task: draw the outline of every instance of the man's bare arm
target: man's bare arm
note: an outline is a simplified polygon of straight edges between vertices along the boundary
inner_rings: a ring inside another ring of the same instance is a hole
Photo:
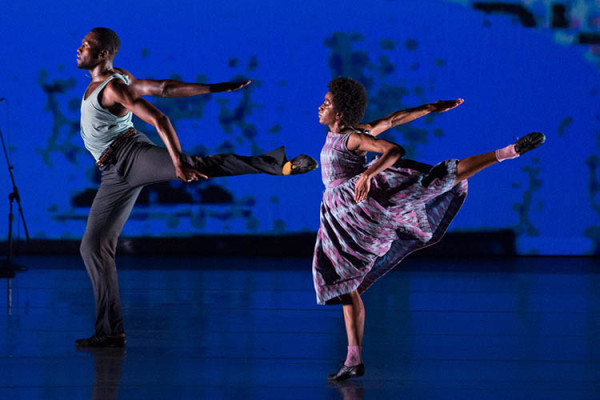
[[[198,179],[198,177],[206,178],[206,176],[184,164],[181,159],[181,146],[175,131],[168,117],[159,110],[153,105],[133,91],[130,86],[119,80],[116,80],[109,83],[104,91],[103,98],[103,103],[107,105],[120,104],[144,121],[155,127],[169,154],[175,167],[177,177],[182,180],[187,182]]]
[[[239,82],[225,82],[213,84],[192,83],[179,81],[170,79],[160,80],[139,79],[134,78],[132,74],[125,70],[116,68],[114,69],[126,75],[130,78],[130,86],[133,92],[140,96],[169,97],[189,97],[193,96],[219,92],[228,92],[240,89],[250,84],[250,80]]]
[[[375,120],[366,124],[361,124],[356,127],[369,131],[370,131],[371,135],[376,136],[389,129],[415,120],[432,112],[445,112],[458,106],[464,102],[464,100],[460,98],[456,100],[442,101],[441,100],[431,104],[427,104],[410,109],[397,111],[383,118]]]

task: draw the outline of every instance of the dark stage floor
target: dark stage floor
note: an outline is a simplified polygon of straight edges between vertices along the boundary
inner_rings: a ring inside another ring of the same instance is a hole
[[[231,258],[119,257],[120,281],[128,344],[126,351],[77,352],[72,340],[92,334],[94,306],[91,285],[78,257],[33,256],[16,259],[27,268],[13,279],[0,279],[0,399],[465,399],[600,399],[600,267],[598,258],[433,259],[413,258],[378,282],[363,296],[367,311],[365,339],[363,346],[366,376],[343,385],[328,385],[326,375],[335,371],[345,356],[346,345],[341,308],[316,306],[308,258]]]

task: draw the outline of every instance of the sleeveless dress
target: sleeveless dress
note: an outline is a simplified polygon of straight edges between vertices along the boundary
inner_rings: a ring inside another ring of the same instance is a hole
[[[466,179],[455,186],[457,159],[450,159],[433,166],[402,158],[392,166],[376,175],[371,181],[371,186],[367,199],[357,204],[354,199],[355,184],[360,174],[378,159],[372,161],[366,165],[366,155],[358,155],[346,148],[348,139],[353,132],[342,134],[329,132],[321,152],[322,179],[325,186],[320,211],[320,226],[315,247],[312,270],[318,304],[339,304],[343,302],[342,296],[357,289],[360,294],[371,286],[376,280],[395,267],[409,253],[431,245],[439,241],[465,200],[468,186]]]

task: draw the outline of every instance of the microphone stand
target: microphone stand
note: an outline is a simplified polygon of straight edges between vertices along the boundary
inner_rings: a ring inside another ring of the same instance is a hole
[[[11,164],[9,160],[8,154],[2,132],[0,129],[0,138],[2,143],[3,149],[12,183],[13,187],[13,191],[9,195],[9,214],[8,216],[9,220],[8,233],[8,248],[6,261],[0,263],[0,278],[11,278],[15,276],[15,271],[19,270],[20,271],[26,269],[23,267],[13,265],[12,260],[12,231],[14,215],[13,214],[13,201],[17,201],[18,208],[25,231],[27,242],[28,244],[30,239],[22,207],[18,190],[13,173],[14,168]]]

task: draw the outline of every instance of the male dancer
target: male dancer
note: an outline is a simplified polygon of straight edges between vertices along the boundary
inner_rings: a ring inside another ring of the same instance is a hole
[[[239,90],[251,82],[209,84],[189,83],[172,80],[137,80],[128,71],[113,67],[113,61],[121,43],[116,33],[107,28],[95,28],[86,35],[77,51],[77,67],[90,71],[92,81],[85,92],[81,107],[81,133],[85,146],[94,157],[101,172],[101,183],[91,208],[80,249],[83,260],[92,282],[96,304],[95,334],[89,338],[75,340],[76,347],[122,347],[127,343],[123,327],[115,259],[117,240],[143,186],[153,183],[175,179],[190,182],[211,177],[261,173],[285,175],[309,172],[317,167],[316,161],[303,154],[287,162],[283,147],[255,157],[247,157],[231,154],[197,157],[183,154],[175,131],[167,116],[141,96],[186,97],[210,93]],[[155,127],[166,148],[155,146],[148,138],[132,126],[132,113]]]

